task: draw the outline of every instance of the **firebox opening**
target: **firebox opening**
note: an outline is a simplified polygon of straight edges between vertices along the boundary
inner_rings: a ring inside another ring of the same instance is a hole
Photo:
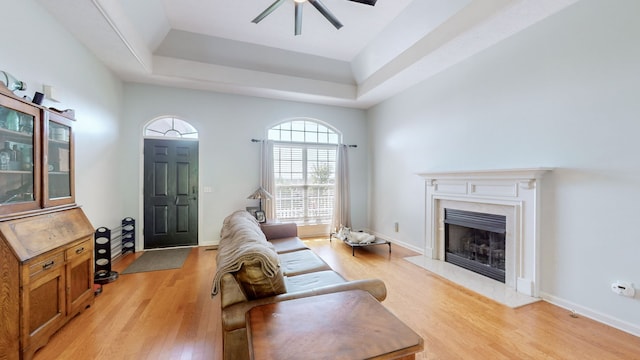
[[[445,261],[504,283],[506,275],[505,268],[506,257],[505,250],[506,216],[451,209],[445,209]]]

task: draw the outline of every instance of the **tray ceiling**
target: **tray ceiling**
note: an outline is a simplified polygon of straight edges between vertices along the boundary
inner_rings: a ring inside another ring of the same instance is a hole
[[[144,83],[361,108],[367,108],[481,51],[577,1],[573,0],[378,0],[375,7],[344,0],[320,0],[345,26],[339,30],[335,29],[311,4],[305,2],[301,36],[294,36],[294,0],[288,1],[258,24],[250,22],[274,1],[270,0],[153,0],[138,1],[112,0],[37,0],[108,67],[124,81]]]

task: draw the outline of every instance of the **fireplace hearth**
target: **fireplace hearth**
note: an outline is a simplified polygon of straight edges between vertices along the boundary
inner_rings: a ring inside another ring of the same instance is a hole
[[[506,232],[506,216],[444,208],[445,237],[445,261],[504,283],[506,274],[505,270],[506,252],[505,236]]]

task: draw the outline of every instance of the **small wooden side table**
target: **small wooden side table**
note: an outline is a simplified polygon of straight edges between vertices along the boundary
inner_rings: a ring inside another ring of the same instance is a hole
[[[393,359],[415,359],[415,353],[423,351],[423,339],[395,316],[367,292],[360,290],[347,291],[291,300],[254,307],[246,314],[250,358],[254,360],[263,360],[312,359],[316,360]]]

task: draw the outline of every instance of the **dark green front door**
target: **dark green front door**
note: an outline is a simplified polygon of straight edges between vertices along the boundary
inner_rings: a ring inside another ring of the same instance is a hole
[[[144,249],[198,245],[198,142],[194,141],[153,139],[144,139]]]

